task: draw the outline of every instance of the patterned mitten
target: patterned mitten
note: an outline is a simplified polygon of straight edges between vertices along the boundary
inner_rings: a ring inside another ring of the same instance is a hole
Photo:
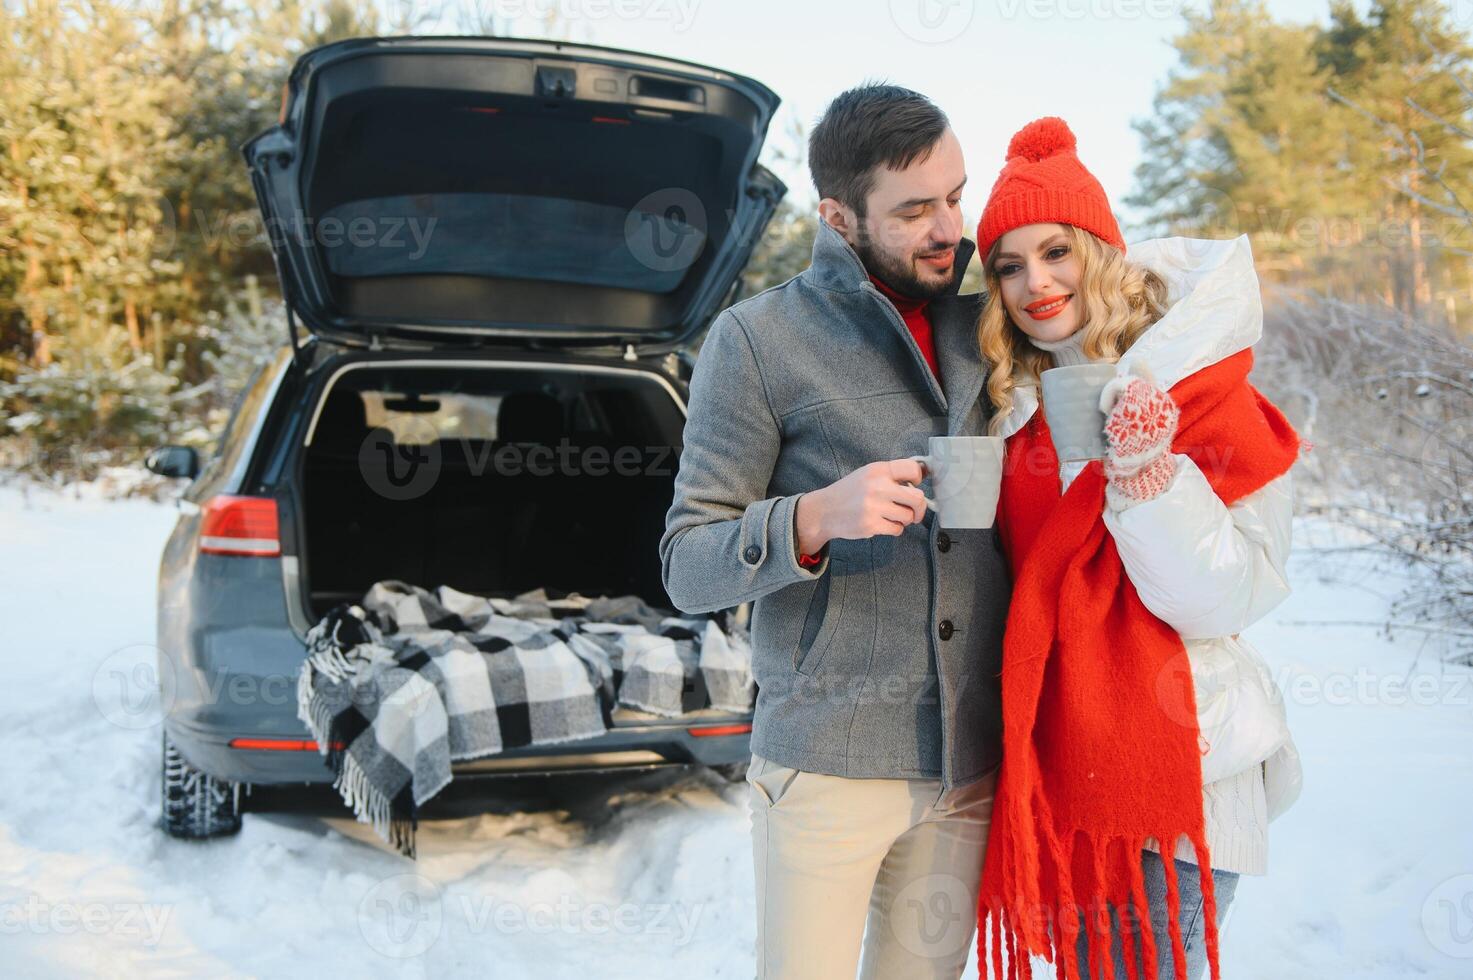
[[[1105,431],[1108,447],[1104,470],[1108,481],[1107,494],[1117,508],[1158,497],[1170,485],[1177,465],[1169,449],[1177,429],[1180,412],[1170,395],[1158,385],[1143,362],[1135,361],[1129,368],[1131,373],[1111,380],[1102,394],[1100,406],[1107,416]]]

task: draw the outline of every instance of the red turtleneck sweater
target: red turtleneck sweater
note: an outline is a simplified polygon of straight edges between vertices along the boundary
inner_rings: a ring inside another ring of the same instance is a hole
[[[919,347],[933,374],[940,381],[940,373],[935,354],[929,307],[929,300],[912,298],[895,292],[886,284],[871,274],[869,279],[881,293],[894,305]]]
[[[932,327],[929,317],[929,300],[917,299],[899,294],[878,278],[870,274],[869,279],[881,293],[894,305],[916,342],[934,376],[940,381],[940,373],[935,353]],[[807,568],[817,566],[822,560],[822,548],[818,555],[801,554],[798,559],[800,566]]]

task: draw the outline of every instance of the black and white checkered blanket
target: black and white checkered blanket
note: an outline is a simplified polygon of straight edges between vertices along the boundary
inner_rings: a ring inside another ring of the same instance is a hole
[[[709,706],[740,712],[751,711],[755,692],[747,636],[723,615],[685,619],[651,607],[636,596],[586,598],[575,593],[556,599],[540,589],[510,599],[482,598],[441,586],[433,592],[390,579],[375,584],[358,604],[340,604],[308,633],[309,655],[298,676],[298,712],[336,775],[334,784],[360,821],[405,855],[413,858],[417,809],[451,781],[451,762],[483,757],[514,747],[562,743],[598,735],[610,728],[616,703],[668,717]]]

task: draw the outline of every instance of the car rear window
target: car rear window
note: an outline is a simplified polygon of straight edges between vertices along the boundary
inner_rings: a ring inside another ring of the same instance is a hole
[[[436,440],[457,438],[493,440],[497,438],[497,417],[502,398],[499,394],[363,391],[361,395],[364,405],[367,425],[371,428],[382,427],[390,429],[401,444],[421,444]]]

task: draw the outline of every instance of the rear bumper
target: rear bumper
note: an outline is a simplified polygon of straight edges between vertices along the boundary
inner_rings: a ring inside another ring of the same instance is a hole
[[[452,775],[457,779],[521,776],[647,768],[674,765],[718,765],[749,760],[751,714],[739,715],[709,710],[689,713],[678,719],[667,719],[619,709],[614,713],[615,727],[596,737],[556,745],[515,748],[477,759],[452,763]],[[256,784],[331,783],[334,777],[323,756],[316,750],[241,749],[229,745],[235,737],[261,738],[258,733],[228,733],[194,727],[178,717],[166,722],[170,738],[191,764],[218,779]],[[305,730],[295,738],[311,739]],[[722,730],[734,727],[739,730],[728,734]],[[705,728],[712,734],[695,734]]]

